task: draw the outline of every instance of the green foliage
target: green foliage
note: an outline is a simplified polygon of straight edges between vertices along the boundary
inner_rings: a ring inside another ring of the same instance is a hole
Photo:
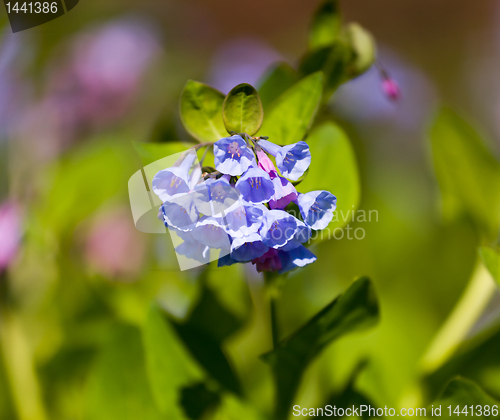
[[[264,117],[262,104],[257,90],[249,84],[244,83],[236,86],[230,91],[224,100],[222,110],[224,123],[227,131],[230,133],[233,131],[237,133],[246,133],[253,136],[259,129],[262,123]]]
[[[464,214],[471,218],[476,227],[490,240],[496,237],[500,219],[500,166],[475,129],[455,113],[450,110],[444,109],[440,113],[433,125],[431,132],[431,140],[435,172],[441,189],[444,216],[448,218],[455,218],[459,215]]]
[[[294,85],[298,80],[298,72],[286,63],[279,63],[266,73],[263,78],[259,83],[259,94],[264,110],[271,106],[272,102],[288,89]]]
[[[180,142],[154,143],[133,142],[133,146],[135,150],[138,154],[141,160],[142,165],[145,166],[156,161],[166,157],[172,155],[183,152],[192,145],[191,144]]]
[[[225,136],[226,132],[222,115],[222,107],[224,100],[224,95],[220,92],[202,83],[190,80],[185,86],[181,96],[180,107],[180,115],[184,126],[191,135],[201,142],[214,142]]]
[[[87,393],[87,414],[85,418],[92,420],[136,420],[140,418],[149,420],[164,419],[164,417],[157,408],[148,385],[140,334],[136,328],[124,325],[117,325],[112,334],[108,343],[103,350],[90,377]]]
[[[308,365],[330,343],[349,333],[368,328],[376,324],[379,318],[379,312],[377,300],[370,279],[362,278],[352,284],[348,290],[327,306],[296,332],[278,344],[277,348],[263,356],[264,361],[271,365],[276,384],[277,396],[275,419],[286,419],[302,377]]]
[[[500,253],[496,249],[489,247],[481,247],[479,250],[479,254],[483,262],[493,278],[500,286]]]
[[[441,405],[443,408],[443,414],[446,406],[447,408],[450,404],[454,409],[457,405],[461,407],[474,405],[475,406],[479,405],[482,406],[489,405],[490,407],[493,405],[500,405],[500,403],[487,394],[473,382],[464,378],[456,377],[450,381],[437,401],[434,402],[434,406]]]
[[[341,227],[350,221],[351,213],[358,207],[360,199],[360,183],[356,158],[348,137],[336,124],[329,122],[321,125],[312,131],[308,138],[308,143],[311,151],[312,159],[307,176],[297,187],[300,192],[305,192],[315,190],[328,190],[338,197],[336,214],[329,226],[330,230]]]
[[[156,403],[164,414],[173,419],[185,419],[184,414],[177,403],[180,397],[179,393],[182,388],[196,383],[205,377],[203,370],[188,354],[186,348],[179,339],[174,328],[166,320],[163,314],[157,306],[153,306],[149,313],[148,318],[143,330],[143,339],[146,356],[148,378]]]
[[[320,71],[323,72],[325,80],[324,85],[325,93],[324,97],[325,103],[338,86],[347,80],[346,75],[346,69],[350,61],[352,54],[348,47],[342,42],[336,42],[335,44],[318,49],[307,53],[303,58],[299,67],[299,72],[304,76]]]
[[[339,8],[338,0],[328,0],[322,4],[314,16],[309,35],[309,46],[310,50],[318,49],[332,44],[340,37],[342,25],[342,21]]]
[[[268,113],[258,134],[269,136],[271,141],[277,144],[283,145],[290,144],[303,140],[312,124],[320,105],[323,79],[323,76],[319,71],[303,79],[287,90],[274,102],[272,107]]]
[[[372,35],[360,25],[356,23],[351,23],[346,28],[346,36],[354,54],[353,53],[353,58],[348,67],[348,73],[350,77],[355,77],[367,71],[373,64],[376,58],[376,44]]]

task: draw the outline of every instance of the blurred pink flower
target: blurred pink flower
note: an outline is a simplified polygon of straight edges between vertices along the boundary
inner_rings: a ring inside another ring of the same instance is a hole
[[[84,251],[86,260],[91,269],[106,277],[123,280],[131,280],[139,274],[146,252],[146,245],[144,237],[141,233],[136,230],[133,221],[132,216],[122,209],[107,212],[97,216],[91,225],[86,238]]]
[[[10,201],[0,204],[0,272],[6,269],[14,259],[18,252],[21,236],[21,213],[18,205]]]
[[[396,81],[389,77],[387,77],[382,80],[382,82],[381,86],[384,93],[390,100],[397,101],[401,98],[401,93],[400,88]]]

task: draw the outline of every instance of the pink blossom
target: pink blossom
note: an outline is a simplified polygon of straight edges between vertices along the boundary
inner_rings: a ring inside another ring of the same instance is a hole
[[[146,244],[143,235],[135,229],[132,217],[124,210],[119,209],[107,212],[97,217],[92,224],[85,243],[85,256],[88,264],[94,271],[104,276],[115,279],[130,280],[139,274],[146,252]]]
[[[19,206],[13,202],[7,201],[0,205],[0,272],[4,270],[12,263],[18,252],[21,236],[21,218]]]
[[[382,89],[385,94],[390,100],[394,101],[398,101],[401,97],[401,92],[399,86],[396,81],[388,77],[383,79],[382,84]]]

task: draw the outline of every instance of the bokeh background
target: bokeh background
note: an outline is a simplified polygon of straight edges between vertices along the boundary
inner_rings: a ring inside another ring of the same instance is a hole
[[[127,181],[142,165],[131,143],[189,140],[178,116],[179,95],[188,78],[204,82],[226,93],[239,82],[256,84],[273,63],[284,61],[295,67],[307,44],[308,27],[319,2],[292,0],[230,2],[225,0],[181,1],[83,1],[68,14],[47,24],[14,35],[5,26],[0,45],[0,233],[1,307],[0,419],[163,419],[152,407],[140,335],[152,301],[178,319],[185,317],[203,289],[199,269],[179,273],[169,236],[144,234],[135,229],[128,204]],[[307,372],[296,401],[303,406],[319,406],[331,396],[341,395],[359,363],[366,361],[354,384],[376,406],[422,406],[435,399],[451,376],[460,374],[474,380],[493,396],[500,399],[499,320],[498,299],[495,295],[453,358],[428,373],[422,366],[423,356],[464,291],[476,267],[482,236],[468,217],[444,218],[429,139],[429,128],[442,104],[453,108],[475,125],[495,155],[499,156],[500,86],[497,80],[500,57],[500,5],[496,0],[423,2],[418,0],[343,1],[343,19],[360,23],[376,37],[379,61],[399,84],[403,95],[398,102],[390,101],[381,89],[379,72],[375,68],[338,89],[327,107],[352,140],[361,178],[361,209],[378,211],[378,221],[351,225],[367,230],[364,240],[330,240],[316,246],[317,263],[289,275],[277,305],[283,336],[292,332],[340,293],[358,276],[369,275],[375,285],[381,308],[381,323],[367,334],[347,336],[326,349]],[[210,271],[206,282],[241,323],[223,346],[241,380],[249,409],[268,416],[272,408],[272,384],[267,366],[257,357],[272,347],[263,280],[249,267]]]

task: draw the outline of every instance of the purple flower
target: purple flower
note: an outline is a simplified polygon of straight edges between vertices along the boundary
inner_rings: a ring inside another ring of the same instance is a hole
[[[221,220],[217,218],[204,216],[197,222],[195,227],[191,231],[193,238],[199,242],[211,248],[218,249],[224,249],[229,251],[230,245],[229,237],[222,226]]]
[[[199,213],[194,202],[194,194],[183,194],[172,199],[164,202],[161,208],[164,222],[167,227],[172,227],[184,231],[192,230],[199,218]]]
[[[275,192],[273,196],[269,202],[269,206],[273,209],[283,209],[291,202],[297,199],[298,194],[294,186],[285,178],[276,175],[272,176],[271,174]]]
[[[0,272],[7,268],[14,259],[17,254],[21,237],[21,221],[20,210],[16,204],[12,202],[4,202],[0,207]]]
[[[268,211],[265,206],[240,204],[234,207],[229,211],[226,214],[224,218],[226,232],[233,238],[245,236],[249,235],[258,231],[262,224],[263,212]]]
[[[268,251],[269,247],[265,245],[262,241],[262,237],[257,233],[253,233],[243,237],[235,238],[232,243],[231,248],[231,258],[237,261],[242,262],[247,262],[260,257]]]
[[[266,140],[259,140],[259,145],[267,152],[276,157],[276,165],[284,177],[293,180],[298,180],[303,175],[310,165],[311,159],[311,155],[308,144],[303,141],[282,147],[278,146],[273,143]]]
[[[301,245],[309,240],[311,236],[311,229],[305,224],[301,221],[297,219],[297,229],[295,234],[293,238],[291,238],[289,242],[280,249],[280,251],[289,251],[296,248],[300,247]]]
[[[231,208],[234,204],[240,200],[240,193],[230,184],[228,175],[225,175],[218,179],[209,179],[202,183],[196,185],[194,192],[194,198],[195,204],[199,212],[205,214],[219,217],[223,215],[224,212]]]
[[[291,250],[287,252],[280,250],[278,252],[282,267],[278,271],[279,275],[285,273],[299,267],[303,267],[316,261],[317,257],[310,251],[304,246],[300,245],[300,246]]]
[[[256,166],[255,156],[242,137],[238,135],[235,135],[218,140],[214,145],[214,159],[216,169],[222,173],[234,176],[238,176],[242,174],[251,166]]]
[[[314,230],[320,230],[325,228],[329,224],[333,217],[333,212],[336,208],[336,197],[328,191],[313,191],[308,193],[299,195],[297,202],[303,219],[306,224]]]
[[[240,177],[235,186],[241,193],[244,200],[251,203],[256,203],[256,204],[268,202],[274,194],[274,189],[273,182],[268,174],[263,170],[257,167],[251,167]]]
[[[176,195],[189,192],[199,180],[199,170],[193,169],[190,176],[190,171],[197,157],[196,153],[193,149],[183,158],[179,166],[168,168],[157,173],[153,179],[152,183],[153,191],[159,196],[162,201],[168,200]]]
[[[263,243],[269,247],[276,249],[282,247],[295,236],[297,229],[297,218],[282,210],[270,210],[265,212],[260,233],[263,239]]]

